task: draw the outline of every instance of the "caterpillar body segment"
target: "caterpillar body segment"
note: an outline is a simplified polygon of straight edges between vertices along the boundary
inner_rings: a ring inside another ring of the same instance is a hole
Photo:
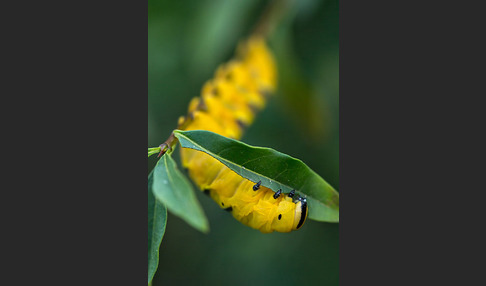
[[[217,118],[227,134],[229,134],[229,137],[236,138],[240,138],[244,130],[244,126],[248,126],[245,122],[245,118],[239,117],[237,113],[233,112],[232,109],[228,108],[225,104],[216,98],[212,97],[208,97],[206,98],[201,98],[197,101],[199,106],[207,113],[213,118]]]
[[[250,103],[260,109],[264,107],[265,99],[263,93],[259,93],[265,89],[253,78],[249,72],[249,66],[241,62],[236,61],[232,61],[219,67],[216,73],[216,78],[225,79],[229,83],[234,86],[234,89],[238,91],[245,94],[245,96]]]
[[[288,232],[295,230],[301,227],[307,216],[307,210],[305,205],[299,200],[294,200],[286,194],[282,193],[278,196],[270,189],[262,186],[256,191],[253,190],[254,183],[241,177],[228,168],[225,165],[212,183],[206,186],[205,190],[208,190],[211,197],[221,208],[226,209],[231,208],[231,212],[234,217],[241,222],[264,233],[268,233],[273,231]]]
[[[220,66],[214,74],[214,78],[206,82],[201,91],[201,96],[192,99],[189,105],[187,116],[179,118],[179,130],[208,130],[233,139],[240,139],[246,127],[252,123],[257,112],[264,108],[268,92],[275,91],[276,79],[276,70],[274,60],[263,39],[256,37],[252,37],[246,42],[240,43],[236,58]],[[189,175],[200,190],[206,193],[222,208],[231,212],[234,217],[244,224],[265,233],[276,231],[281,232],[288,232],[301,228],[307,216],[307,204],[303,198],[299,197],[292,192],[288,194],[273,191],[257,182],[253,182],[240,176],[220,162],[206,153],[186,148],[181,148],[181,160],[183,165],[188,171]]]
[[[245,92],[238,90],[234,85],[229,82],[225,80],[219,79],[209,80],[203,87],[202,92],[202,99],[214,98],[224,104],[226,108],[234,112],[236,117],[240,120],[244,122],[248,125],[252,124],[256,112],[259,110],[257,105],[252,104],[251,100],[247,97]]]
[[[250,73],[257,82],[261,88],[270,92],[274,92],[277,82],[275,61],[271,52],[267,48],[264,39],[261,37],[252,37],[247,42],[243,42],[238,45],[237,52],[237,57],[246,58],[246,63],[249,67]]]

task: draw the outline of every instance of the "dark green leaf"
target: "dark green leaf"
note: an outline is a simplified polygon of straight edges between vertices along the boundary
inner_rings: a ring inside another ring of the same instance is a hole
[[[201,206],[200,205],[195,195],[193,187],[186,177],[177,169],[177,165],[170,155],[170,153],[165,153],[154,168],[154,174],[153,191],[156,199],[164,203],[170,212],[179,217],[195,228],[206,233],[209,231],[209,224]]]
[[[152,191],[153,179],[153,173],[152,171],[148,177],[148,283],[150,284],[157,269],[159,260],[159,250],[161,242],[165,232],[167,217],[167,211],[164,205],[156,200],[154,196]]]
[[[309,205],[309,218],[318,221],[339,222],[339,195],[337,191],[301,161],[269,148],[253,147],[239,141],[227,138],[209,131],[183,131],[177,130],[173,133],[178,139],[182,147],[203,151],[221,162],[241,176],[253,182],[261,181],[262,185],[275,191],[281,189],[285,194],[295,189],[297,193],[306,197]]]

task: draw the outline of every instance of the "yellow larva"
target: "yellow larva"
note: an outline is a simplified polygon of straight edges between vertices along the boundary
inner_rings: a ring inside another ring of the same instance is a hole
[[[274,92],[276,84],[276,70],[274,60],[263,39],[255,36],[239,45],[236,58],[218,68],[213,79],[209,80],[202,88],[201,97],[194,98],[189,104],[188,116],[179,119],[179,129],[186,130],[208,130],[230,138],[240,139],[245,128],[253,122],[256,112],[264,107],[266,94]],[[265,233],[276,231],[281,232],[289,232],[300,228],[306,220],[308,211],[306,200],[297,196],[292,192],[288,194],[273,191],[263,186],[258,182],[252,182],[240,176],[212,157],[204,153],[190,149],[181,148],[181,157],[183,166],[187,169],[191,178],[201,190],[209,194],[214,201],[222,208],[230,211],[235,218],[244,224]]]

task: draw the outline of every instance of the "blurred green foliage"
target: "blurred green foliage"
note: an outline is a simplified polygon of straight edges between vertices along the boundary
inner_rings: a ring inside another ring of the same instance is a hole
[[[251,145],[268,147],[302,160],[339,191],[339,19],[338,0],[300,0],[290,1],[289,9],[269,38],[269,45],[276,57],[279,74],[279,88],[241,140]],[[152,285],[339,285],[339,225],[308,220],[300,230],[289,233],[263,234],[240,223],[201,192],[196,192],[197,196],[209,220],[211,232],[203,234],[169,213],[167,227],[160,251],[160,264]],[[238,41],[246,37],[266,7],[268,1],[245,0],[186,0],[176,1],[148,0],[148,147],[154,147],[164,142],[176,126],[178,117],[186,114],[188,103],[192,97],[198,96],[205,81],[211,78],[218,65],[231,59]],[[148,173],[155,167],[157,156],[150,156],[148,164]],[[173,155],[180,167],[178,149]]]

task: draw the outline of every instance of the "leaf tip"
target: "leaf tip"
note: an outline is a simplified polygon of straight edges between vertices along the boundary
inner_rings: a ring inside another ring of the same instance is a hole
[[[206,217],[204,216],[199,217],[202,219],[199,223],[193,225],[194,227],[200,231],[205,234],[208,234],[210,232],[210,228],[209,223]]]

